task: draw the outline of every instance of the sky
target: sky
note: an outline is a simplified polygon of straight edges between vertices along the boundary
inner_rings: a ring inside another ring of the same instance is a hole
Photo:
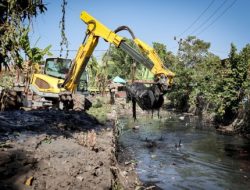
[[[65,23],[66,31],[66,35],[69,42],[69,58],[73,59],[79,46],[83,41],[86,29],[86,25],[80,18],[80,13],[84,10],[90,14],[109,28],[113,30],[122,25],[127,25],[132,29],[136,36],[151,46],[153,41],[165,44],[167,49],[175,54],[178,49],[178,40],[182,38],[184,39],[189,35],[194,35],[203,40],[211,43],[210,51],[223,59],[227,57],[229,53],[231,43],[234,43],[239,51],[248,43],[250,43],[250,0],[104,0],[68,0]],[[48,10],[44,13],[33,20],[33,25],[30,36],[32,44],[41,48],[44,48],[51,44],[52,45],[51,52],[56,56],[60,56],[60,43],[61,39],[60,32],[59,23],[62,16],[61,0],[44,0]],[[93,54],[99,59],[109,46],[104,40],[100,39],[98,45]],[[128,33],[122,32],[118,34],[125,37],[130,37]]]

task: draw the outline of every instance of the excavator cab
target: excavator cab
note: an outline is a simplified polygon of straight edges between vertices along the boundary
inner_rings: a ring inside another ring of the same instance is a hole
[[[45,64],[44,74],[51,76],[56,78],[63,79],[65,78],[67,73],[68,73],[71,63],[71,59],[57,58],[47,58]]]
[[[61,58],[47,58],[45,62],[44,73],[46,75],[60,79],[65,79],[67,74],[68,74],[72,64],[72,60],[71,59]],[[79,93],[86,95],[88,95],[88,89],[87,91],[88,85],[88,75],[86,69],[82,74],[79,81],[78,85],[76,89],[76,92]]]

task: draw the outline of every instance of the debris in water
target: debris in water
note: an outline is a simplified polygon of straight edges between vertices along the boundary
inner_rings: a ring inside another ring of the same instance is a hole
[[[154,148],[158,145],[157,144],[154,140],[146,139],[148,138],[145,139],[146,145],[144,145],[148,148]]]
[[[156,155],[151,155],[152,160],[153,159],[156,158]]]
[[[164,141],[164,139],[162,135],[161,136],[158,140],[159,141]]]
[[[131,129],[137,130],[141,127],[138,125],[135,126]]]
[[[32,176],[30,177],[25,181],[25,185],[27,186],[31,186],[34,179],[34,177]]]
[[[181,139],[180,139],[178,144],[175,144],[176,149],[179,149],[180,148],[182,144],[181,143]]]
[[[184,116],[180,116],[179,118],[180,120],[184,120],[186,118]]]

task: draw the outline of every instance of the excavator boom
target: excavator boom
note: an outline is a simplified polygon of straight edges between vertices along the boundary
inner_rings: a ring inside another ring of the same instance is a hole
[[[165,67],[163,63],[154,49],[139,39],[137,38],[135,38],[134,41],[139,48],[142,53],[143,54],[144,54],[154,63],[152,68],[150,69],[149,70],[154,74],[158,76],[163,75],[167,77],[168,79],[168,85],[172,86],[173,78],[175,75],[174,73]]]
[[[39,105],[34,107],[42,106],[46,104],[59,106],[60,109],[75,109],[82,110],[83,107],[87,109],[91,103],[82,99],[81,94],[76,92],[82,75],[93,52],[98,43],[99,37],[123,50],[133,58],[137,62],[144,65],[148,69],[155,75],[155,80],[150,89],[141,85],[127,86],[128,93],[133,102],[137,102],[144,109],[155,109],[160,107],[163,102],[163,96],[171,85],[174,74],[170,70],[166,69],[154,49],[149,46],[137,38],[136,38],[131,29],[125,26],[122,26],[113,31],[108,28],[92,16],[85,11],[83,11],[80,16],[80,17],[87,26],[85,37],[79,48],[74,60],[73,60],[68,74],[63,65],[58,63],[63,63],[65,59],[58,58],[48,59],[47,70],[42,74],[33,73],[31,75],[28,87],[25,91],[20,91],[20,96],[26,97],[25,101],[23,105],[31,103],[32,105],[34,103],[33,99],[36,98]],[[127,44],[125,39],[116,33],[122,30],[128,30],[130,33],[135,43],[140,51],[136,50]],[[21,106],[21,102],[15,103],[11,102],[1,103],[5,99],[7,100],[10,93],[5,92],[0,94],[0,109],[3,110],[9,106],[10,109],[14,107],[10,105]],[[30,99],[26,92],[31,92],[32,97]],[[142,93],[137,93],[139,88]],[[66,74],[64,81],[62,76]]]
[[[109,29],[96,19],[85,11],[83,11],[80,17],[87,26],[86,35],[84,40],[80,47],[74,60],[70,71],[63,84],[64,88],[69,91],[74,92],[80,79],[81,74],[85,69],[88,62],[97,44],[100,37],[106,41],[125,51],[128,54],[137,62],[142,64],[152,72],[155,76],[159,77],[163,75],[167,78],[167,86],[172,85],[172,79],[175,75],[170,70],[166,69],[160,59],[157,55],[154,49],[149,46],[137,38],[133,37],[136,44],[139,48],[142,53],[138,52],[127,44],[123,37],[120,36],[115,32]]]
[[[99,38],[100,37],[109,42],[113,44],[118,48],[123,38],[114,33],[114,32],[105,26],[100,22],[85,11],[83,11],[80,17],[87,25],[86,35],[84,40],[79,49],[74,60],[70,71],[63,85],[64,88],[72,92],[74,92],[76,88],[82,74],[85,69],[88,62],[98,42]]]

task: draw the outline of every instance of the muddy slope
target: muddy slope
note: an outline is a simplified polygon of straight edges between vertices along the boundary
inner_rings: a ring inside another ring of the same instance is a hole
[[[107,189],[124,187],[126,189],[135,189],[136,183],[136,179],[129,178],[129,172],[118,167],[115,155],[116,148],[115,145],[115,137],[112,124],[102,125],[94,118],[85,113],[71,112],[64,112],[52,110],[42,110],[44,111],[14,112],[4,112],[0,113],[0,189],[39,189],[37,190],[49,189]]]

